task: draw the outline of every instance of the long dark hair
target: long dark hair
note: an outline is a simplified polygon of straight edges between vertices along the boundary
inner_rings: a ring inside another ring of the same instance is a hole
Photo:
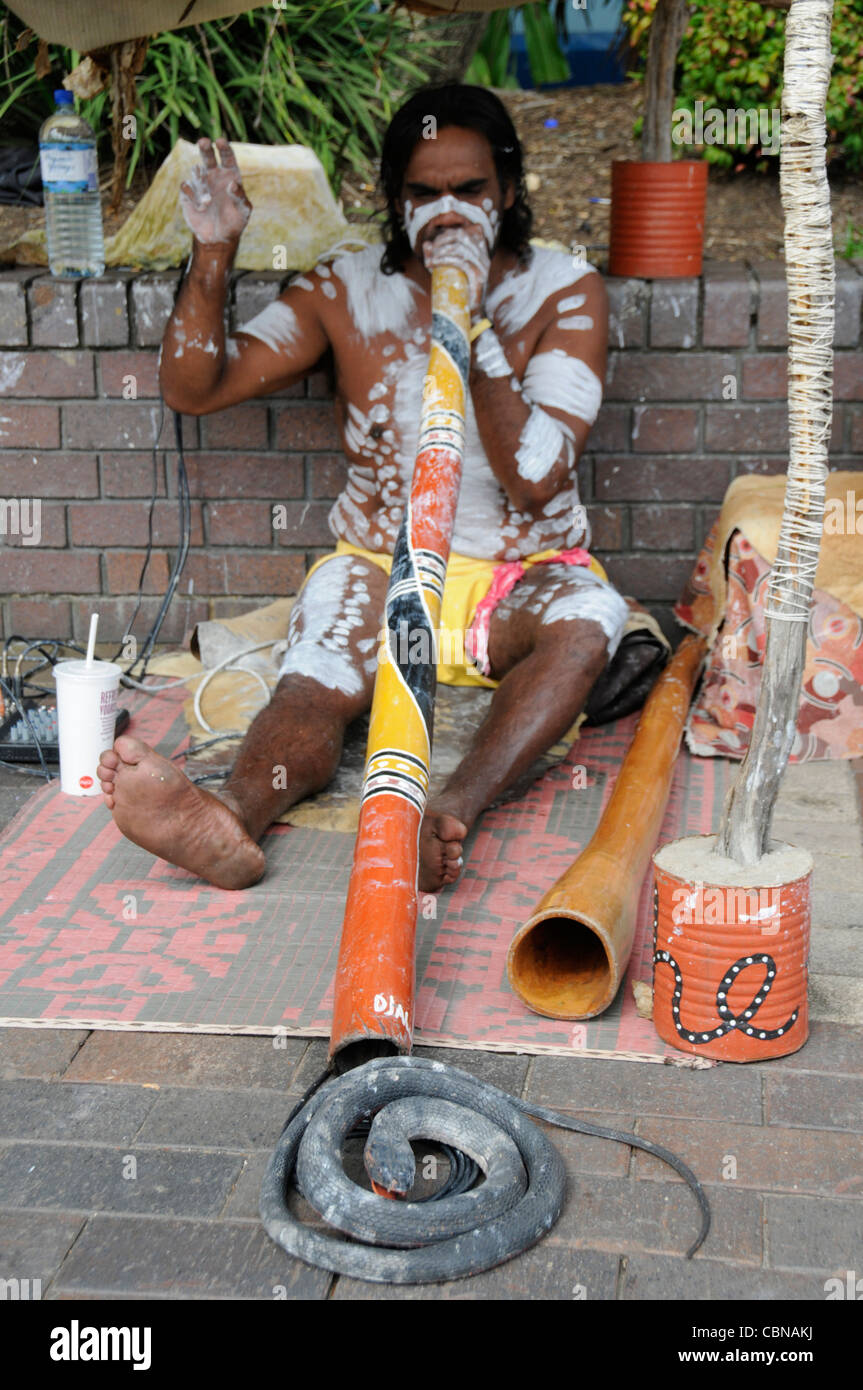
[[[411,251],[407,234],[395,207],[395,200],[400,197],[406,168],[416,145],[428,129],[429,118],[434,118],[435,130],[451,126],[473,129],[484,135],[490,144],[501,190],[510,182],[515,188],[515,202],[502,216],[499,245],[515,253],[522,264],[530,258],[529,240],[533,215],[528,203],[523,168],[523,152],[510,116],[500,99],[489,90],[471,85],[449,83],[422,87],[394,115],[384,137],[381,156],[379,192],[386,202],[387,216],[381,269],[386,275],[401,270]]]

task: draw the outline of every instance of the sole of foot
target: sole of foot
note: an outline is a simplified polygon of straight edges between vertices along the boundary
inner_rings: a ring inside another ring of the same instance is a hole
[[[213,793],[191,783],[177,767],[140,740],[123,734],[101,758],[98,774],[105,802],[122,834],[137,845],[155,855],[202,878],[218,888],[237,890],[250,886],[262,877],[267,863],[262,850],[248,835],[236,814]]]

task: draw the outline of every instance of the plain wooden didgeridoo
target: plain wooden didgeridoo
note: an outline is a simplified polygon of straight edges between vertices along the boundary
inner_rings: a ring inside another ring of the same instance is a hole
[[[575,1020],[593,1018],[607,1009],[616,996],[631,954],[639,895],[664,815],[686,715],[706,651],[706,640],[690,633],[682,641],[648,697],[604,814],[588,845],[543,898],[532,915],[511,940],[506,968],[512,989],[532,1011],[549,1017]]]

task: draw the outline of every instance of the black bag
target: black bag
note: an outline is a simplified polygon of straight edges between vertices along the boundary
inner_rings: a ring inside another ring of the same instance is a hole
[[[631,630],[624,635],[614,656],[592,689],[585,707],[587,725],[601,725],[628,715],[642,706],[658,676],[665,666],[670,656],[669,649],[646,627]]]
[[[43,206],[42,182],[38,146],[34,145],[0,147],[0,203]]]

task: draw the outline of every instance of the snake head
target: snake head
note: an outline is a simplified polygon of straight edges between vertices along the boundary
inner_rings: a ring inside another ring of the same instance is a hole
[[[413,1185],[416,1171],[415,1157],[409,1142],[402,1137],[383,1133],[373,1124],[364,1152],[364,1163],[374,1191],[380,1196],[392,1198],[403,1198]]]

